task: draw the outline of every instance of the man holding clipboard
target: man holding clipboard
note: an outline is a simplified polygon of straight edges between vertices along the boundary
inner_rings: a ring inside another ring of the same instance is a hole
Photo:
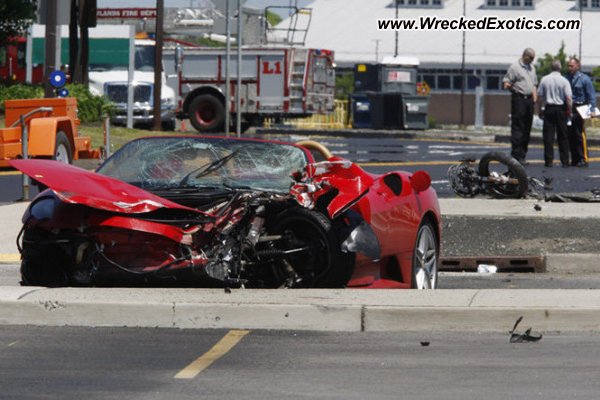
[[[594,88],[591,79],[585,74],[580,71],[580,62],[576,57],[572,57],[568,62],[568,67],[569,73],[566,77],[571,85],[573,98],[572,124],[568,126],[569,136],[569,144],[571,155],[571,165],[579,167],[588,167],[588,159],[586,138],[584,130],[584,118],[588,118],[596,116],[596,97]]]

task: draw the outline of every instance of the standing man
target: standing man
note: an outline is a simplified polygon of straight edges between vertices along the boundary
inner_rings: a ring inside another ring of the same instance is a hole
[[[585,74],[580,71],[580,62],[576,57],[572,57],[568,62],[568,67],[569,73],[566,77],[570,83],[573,95],[572,125],[569,128],[569,142],[571,154],[571,161],[573,166],[582,167],[588,167],[587,145],[584,130],[584,121],[580,114],[577,112],[576,108],[587,104],[592,112],[596,106],[596,97],[594,88],[591,79]]]
[[[554,154],[553,145],[555,135],[556,134],[559,151],[559,156],[563,167],[569,167],[569,146],[567,132],[567,118],[571,118],[572,100],[571,86],[568,80],[560,74],[561,68],[561,64],[559,60],[554,60],[551,65],[552,72],[542,78],[537,92],[540,100],[540,118],[543,118],[543,128],[544,158],[545,166],[549,168],[553,166],[553,158]]]
[[[535,58],[535,51],[530,48],[526,48],[523,52],[522,57],[516,62],[510,66],[503,80],[503,87],[511,92],[511,155],[515,158],[523,165],[528,165],[526,158],[530,136],[534,112],[534,104],[537,100],[536,84],[538,83],[535,68],[532,63]]]

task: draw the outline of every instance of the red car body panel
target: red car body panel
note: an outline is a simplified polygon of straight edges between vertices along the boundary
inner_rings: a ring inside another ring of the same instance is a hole
[[[14,160],[8,161],[12,166],[39,182],[53,190],[61,200],[68,203],[81,204],[97,209],[119,213],[132,214],[150,212],[162,207],[178,209],[204,214],[198,210],[180,205],[122,181],[103,175],[94,173],[78,167],[49,160],[32,159],[30,160]]]

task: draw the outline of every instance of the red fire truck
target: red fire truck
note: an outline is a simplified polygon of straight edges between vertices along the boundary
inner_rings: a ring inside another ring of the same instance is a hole
[[[19,82],[25,82],[26,76],[26,39],[22,37],[10,39],[6,44],[0,44],[0,82],[14,81]],[[42,82],[43,76],[43,65],[34,65],[32,69],[32,83],[38,83]]]
[[[241,71],[241,112],[243,129],[259,122],[266,117],[303,117],[318,113],[327,113],[333,111],[335,91],[335,70],[333,51],[300,47],[259,47],[243,48]],[[225,50],[221,48],[184,48],[183,51],[165,50],[165,59],[178,53],[176,64],[177,81],[176,85],[179,96],[178,114],[179,118],[189,118],[192,125],[200,132],[210,132],[224,129],[225,112],[229,112],[235,117],[235,99],[237,75],[237,57],[234,49],[230,57],[230,100],[225,100],[225,86],[226,82],[225,67],[226,57]],[[164,62],[167,68],[174,63]]]

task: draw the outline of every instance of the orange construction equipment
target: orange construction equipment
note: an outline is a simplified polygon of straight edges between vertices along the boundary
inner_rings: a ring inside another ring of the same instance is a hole
[[[27,150],[28,158],[47,158],[70,163],[74,160],[82,158],[100,158],[100,151],[91,148],[91,137],[78,136],[78,127],[80,122],[77,116],[77,100],[73,98],[45,98],[41,99],[13,100],[5,100],[5,128],[0,128],[0,167],[9,167],[8,160],[18,158],[23,158],[23,131],[20,117],[29,114],[24,120],[27,130]]]

